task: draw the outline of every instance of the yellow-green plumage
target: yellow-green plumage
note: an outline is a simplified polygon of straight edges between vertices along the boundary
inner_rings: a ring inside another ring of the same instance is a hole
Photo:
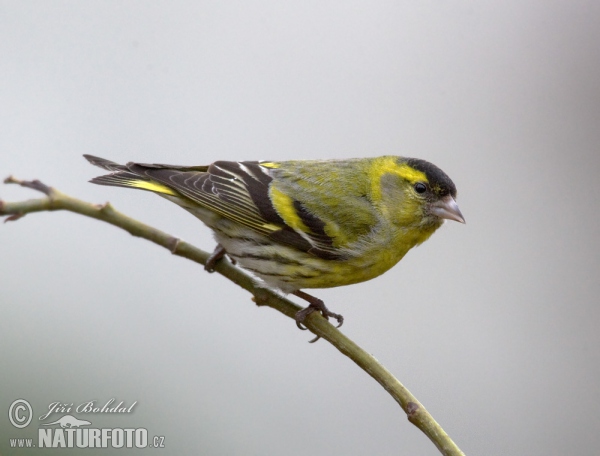
[[[312,278],[296,278],[297,288],[324,288],[351,284],[369,280],[385,272],[397,263],[412,247],[425,241],[440,225],[441,221],[420,226],[419,205],[407,194],[403,185],[392,185],[394,180],[401,181],[408,178],[411,185],[416,178],[426,181],[425,174],[397,164],[397,157],[382,157],[374,159],[362,159],[338,161],[291,161],[280,164],[274,171],[270,195],[278,212],[286,222],[296,229],[303,229],[293,221],[297,216],[291,201],[296,200],[325,223],[324,232],[333,239],[332,245],[345,259],[335,261],[318,258],[306,253],[291,250],[285,253],[300,262],[310,264],[308,268],[317,271]],[[287,267],[286,273],[293,277],[293,267]],[[287,199],[272,197],[278,193],[285,195]]]
[[[273,162],[216,162],[209,166],[188,167],[131,163],[121,165],[96,157],[86,156],[89,161],[113,173],[93,179],[94,183],[143,189],[155,192],[189,210],[213,230],[217,241],[229,256],[264,280],[268,285],[290,293],[306,288],[325,288],[346,285],[369,280],[389,270],[413,247],[427,240],[446,218],[464,222],[455,202],[456,192],[454,184],[439,168],[422,160],[392,156],[342,160],[308,160]]]

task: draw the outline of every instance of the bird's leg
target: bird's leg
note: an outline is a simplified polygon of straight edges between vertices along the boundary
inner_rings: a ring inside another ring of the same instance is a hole
[[[217,262],[227,254],[226,250],[221,244],[217,244],[213,252],[209,257],[205,265],[205,270],[210,273],[214,272],[215,267]],[[234,265],[237,263],[235,259],[229,257],[232,264]]]
[[[337,327],[342,326],[344,319],[342,315],[331,312],[325,305],[323,301],[302,291],[299,290],[292,293],[308,302],[309,306],[297,312],[295,316],[297,327],[302,330],[307,330],[301,324],[307,316],[316,311],[319,311],[325,319],[329,320],[329,317],[335,318],[338,323]],[[312,343],[316,342],[321,336],[317,336],[318,337],[308,342]]]
[[[205,265],[205,270],[210,273],[214,272],[214,268],[219,260],[226,254],[226,250],[221,244],[217,244],[213,252],[209,257]]]

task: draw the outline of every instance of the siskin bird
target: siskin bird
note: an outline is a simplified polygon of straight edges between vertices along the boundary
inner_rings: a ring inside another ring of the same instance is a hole
[[[90,163],[113,173],[91,179],[94,184],[142,189],[156,193],[186,209],[212,229],[218,245],[205,267],[210,271],[224,254],[263,280],[266,285],[297,296],[307,301],[310,305],[297,313],[296,320],[299,327],[306,316],[319,310],[325,318],[333,317],[342,325],[343,317],[328,310],[323,301],[306,293],[302,289],[335,287],[366,281],[381,275],[400,261],[409,250],[427,240],[447,219],[464,223],[464,219],[456,203],[456,187],[449,177],[435,165],[420,159],[393,156],[338,160],[256,161],[219,161],[207,166],[179,166],[133,163],[122,165],[98,157],[84,155]]]

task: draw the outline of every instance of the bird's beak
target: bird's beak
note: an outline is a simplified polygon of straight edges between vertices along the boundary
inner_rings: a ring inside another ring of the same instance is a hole
[[[464,218],[455,200],[449,195],[448,195],[431,205],[431,212],[437,216],[441,218],[452,220],[462,223],[466,223]]]

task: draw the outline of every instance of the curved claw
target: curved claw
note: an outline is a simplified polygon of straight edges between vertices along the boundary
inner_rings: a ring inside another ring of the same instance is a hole
[[[320,339],[322,337],[320,336],[316,336],[316,337],[308,342],[309,343],[314,343]]]
[[[308,328],[304,327],[300,322],[296,321],[296,323],[297,327],[301,330],[308,330]]]
[[[305,319],[306,317],[316,310],[314,307],[309,306],[297,312],[295,316],[296,323],[298,328],[302,330],[306,330],[309,329],[305,327],[301,324]]]
[[[331,316],[337,320],[338,324],[336,327],[337,328],[339,328],[343,325],[344,321],[344,317],[340,314],[332,314]]]

